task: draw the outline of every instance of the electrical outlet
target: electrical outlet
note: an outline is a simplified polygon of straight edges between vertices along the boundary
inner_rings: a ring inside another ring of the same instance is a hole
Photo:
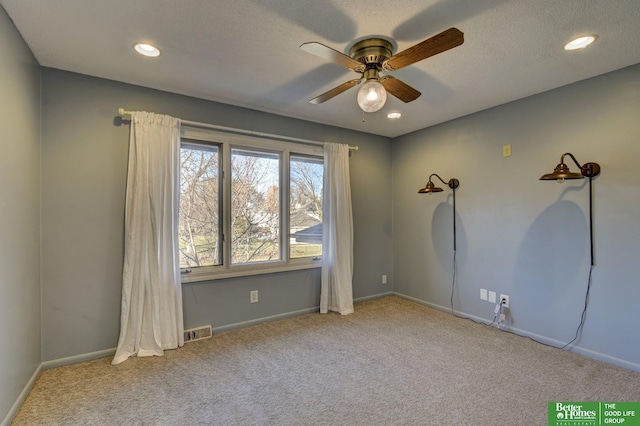
[[[496,292],[492,291],[489,291],[488,296],[489,294],[489,298],[488,299],[490,303],[496,303]]]
[[[258,296],[258,290],[255,290],[250,292],[250,303],[257,303],[259,299]]]
[[[509,308],[509,295],[501,294],[500,295],[500,300],[503,305],[505,308]],[[504,301],[504,303],[502,303],[503,299]]]
[[[382,284],[387,284],[387,275],[385,274],[386,275],[382,275]]]
[[[487,289],[480,289],[480,296],[481,300],[487,301],[488,298]]]
[[[503,157],[507,157],[511,156],[511,145],[509,144],[505,144],[507,145],[503,145]]]

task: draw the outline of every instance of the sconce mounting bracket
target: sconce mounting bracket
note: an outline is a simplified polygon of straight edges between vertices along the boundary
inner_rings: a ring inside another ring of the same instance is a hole
[[[581,166],[581,173],[583,176],[592,178],[598,176],[600,173],[600,168],[599,164],[590,162]]]

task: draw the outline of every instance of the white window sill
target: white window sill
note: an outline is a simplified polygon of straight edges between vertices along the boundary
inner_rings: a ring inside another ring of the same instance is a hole
[[[236,266],[225,268],[223,266],[195,268],[188,273],[181,273],[181,280],[182,284],[230,278],[283,272],[300,270],[318,268],[322,267],[322,260],[309,260],[305,259],[301,261],[293,261],[289,263],[284,263],[280,262],[271,264],[247,265]]]

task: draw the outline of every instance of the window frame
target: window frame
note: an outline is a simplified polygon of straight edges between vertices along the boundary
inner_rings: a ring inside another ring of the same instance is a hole
[[[217,164],[218,168],[217,185],[219,194],[217,214],[218,218],[222,218],[223,214],[222,195],[222,153],[220,144],[211,142],[204,142],[181,137],[180,146],[181,151],[184,146],[191,146],[195,149],[201,149],[205,146],[205,150],[216,147],[218,158]],[[222,221],[218,219],[217,228],[217,245],[218,255],[216,261],[220,263],[208,266],[218,266],[223,264],[223,256],[224,252],[223,241],[223,236]],[[182,193],[182,182],[180,182],[180,198]],[[190,268],[180,268],[185,271],[190,270]],[[182,164],[180,167],[180,175],[182,175]],[[182,205],[181,200],[179,200],[179,205]],[[179,245],[180,238],[177,239]],[[179,156],[182,157],[182,151]]]
[[[300,152],[290,152],[289,157],[288,167],[288,171],[289,175],[287,185],[289,192],[288,202],[289,204],[287,212],[288,214],[288,219],[291,220],[291,191],[292,181],[291,183],[292,166],[293,158],[297,158],[298,160],[305,159],[309,160],[317,164],[321,164],[323,169],[322,172],[324,177],[324,158],[313,155],[298,153]],[[312,256],[300,256],[296,257],[292,256],[291,231],[291,224],[290,222],[288,227],[289,235],[289,240],[288,254],[291,259],[301,259],[308,258],[321,257],[323,254]],[[324,185],[324,179],[323,180],[323,187]]]
[[[279,258],[274,260],[256,261],[249,263],[238,262],[234,263],[232,259],[231,241],[227,251],[229,256],[227,260],[230,266],[245,266],[262,264],[262,265],[280,262],[283,260],[283,253],[282,236],[283,224],[281,216],[282,212],[282,186],[283,180],[281,171],[284,164],[283,156],[282,152],[271,149],[263,149],[249,148],[245,146],[230,145],[230,157],[232,160],[235,151],[242,151],[267,154],[277,156],[278,162],[278,201],[279,205],[278,214],[278,246]],[[233,177],[231,167],[229,167],[230,173],[226,176],[230,176],[229,183],[229,191],[230,197],[229,208],[226,215],[229,219],[228,235],[232,237],[232,227],[231,218],[233,214],[231,210],[233,206],[232,198],[233,194]],[[222,208],[226,208],[225,203]],[[228,165],[231,166],[231,160]],[[223,214],[223,223],[225,216]]]
[[[222,231],[222,264],[202,267],[181,269],[182,284],[186,283],[281,272],[322,267],[322,257],[290,258],[290,228],[289,224],[290,210],[290,158],[291,154],[323,158],[324,154],[322,145],[314,145],[280,140],[276,139],[188,126],[183,125],[181,131],[181,143],[214,144],[218,146],[221,159],[221,183],[222,193],[221,197]],[[233,149],[256,150],[280,155],[279,192],[280,259],[262,262],[235,264],[231,264],[231,154]]]

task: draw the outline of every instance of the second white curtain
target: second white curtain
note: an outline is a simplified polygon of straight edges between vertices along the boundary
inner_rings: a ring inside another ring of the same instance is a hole
[[[349,145],[326,143],[324,149],[324,166],[325,172],[323,202],[323,262],[321,278],[321,288],[320,313],[326,313],[331,310],[345,315],[353,312],[353,293],[352,288],[353,266],[353,223],[350,184],[349,161]]]
[[[164,349],[173,349],[184,345],[184,333],[181,286],[177,244],[179,198],[180,144],[180,121],[173,117],[145,112],[133,112],[131,120],[130,141],[125,213],[125,247],[121,310],[121,328],[116,354],[112,363],[117,364],[132,356],[162,355]]]

